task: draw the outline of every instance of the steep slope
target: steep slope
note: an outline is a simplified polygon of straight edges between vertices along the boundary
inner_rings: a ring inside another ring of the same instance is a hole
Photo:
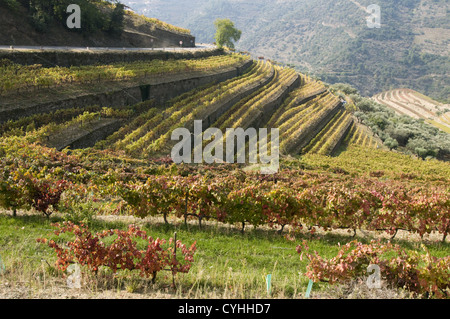
[[[213,21],[217,18],[231,18],[243,32],[241,40],[237,44],[238,49],[296,66],[299,71],[313,73],[329,83],[343,82],[353,84],[364,96],[370,96],[393,87],[409,87],[439,100],[445,101],[450,99],[449,59],[450,23],[448,17],[448,1],[404,0],[399,1],[381,0],[377,2],[381,9],[381,29],[371,29],[367,27],[366,19],[369,15],[364,8],[374,2],[370,0],[286,0],[282,1],[210,0],[135,0],[126,2],[138,11],[148,9],[147,14],[156,14],[165,20],[191,29],[200,42],[212,42],[214,33]]]
[[[310,77],[268,61],[255,61],[244,55],[236,54],[223,54],[200,59],[122,63],[118,65],[86,66],[77,69],[21,67],[14,65],[2,65],[4,78],[0,80],[0,89],[3,81],[6,85],[0,93],[2,99],[12,96],[19,92],[39,91],[40,82],[53,79],[54,83],[44,85],[43,91],[51,90],[62,93],[77,84],[68,79],[76,75],[79,81],[88,85],[106,83],[112,80],[126,83],[132,80],[147,84],[133,87],[126,92],[109,90],[100,94],[91,94],[89,99],[54,99],[50,105],[44,103],[24,108],[26,96],[21,100],[10,99],[10,104],[1,106],[2,119],[0,129],[1,133],[22,135],[23,131],[34,132],[29,137],[59,150],[66,147],[81,148],[92,146],[96,143],[98,148],[122,151],[136,158],[169,156],[176,142],[171,140],[171,134],[177,128],[184,127],[193,133],[195,120],[201,120],[203,131],[212,126],[226,132],[228,128],[243,129],[280,128],[280,150],[282,155],[296,155],[311,151],[326,155],[332,155],[351,132],[353,117],[344,107],[344,101],[328,90],[325,84]],[[11,86],[14,72],[20,75],[22,80]],[[177,90],[175,85],[182,75],[184,79]],[[77,89],[89,91],[87,87],[79,85]],[[129,70],[126,76],[120,70]],[[29,102],[36,100],[28,95]],[[106,69],[112,74],[103,74]],[[26,82],[35,77],[34,81]]]
[[[0,0],[0,27],[2,31],[0,35],[0,45],[53,46],[73,46],[78,47],[82,46],[131,47],[161,47],[180,46],[179,42],[183,40],[183,46],[188,47],[195,46],[195,37],[191,35],[189,30],[168,24],[159,20],[145,17],[128,10],[123,10],[123,26],[117,28],[122,30],[113,32],[110,29],[113,6],[105,2],[89,1],[73,1],[69,3],[80,3],[81,15],[81,28],[71,30],[62,22],[71,14],[65,12],[62,18],[53,17],[46,15],[45,23],[38,24],[28,8],[22,5],[19,0]],[[93,3],[99,9],[87,18],[83,15],[89,3]]]

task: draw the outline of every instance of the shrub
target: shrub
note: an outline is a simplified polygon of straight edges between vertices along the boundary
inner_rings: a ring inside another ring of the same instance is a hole
[[[390,137],[388,137],[384,142],[385,145],[390,149],[394,149],[398,147],[399,145],[399,143],[394,139]]]
[[[54,234],[58,236],[65,233],[73,233],[76,238],[66,244],[68,248],[63,247],[55,241],[44,238],[37,238],[38,242],[43,243],[54,249],[58,257],[56,264],[58,269],[65,271],[71,263],[77,263],[88,268],[92,272],[97,273],[100,267],[107,267],[115,273],[120,270],[139,271],[142,277],[152,277],[152,283],[156,280],[157,273],[163,270],[170,270],[174,278],[177,273],[185,273],[189,272],[196,248],[196,241],[188,248],[178,240],[170,238],[167,249],[163,247],[166,241],[158,238],[154,239],[134,225],[130,225],[127,231],[116,229],[106,230],[93,234],[85,224],[76,225],[70,221],[62,224],[53,224],[57,229]],[[103,240],[107,238],[115,238],[110,245],[106,244]],[[138,240],[145,243],[144,249],[138,249]],[[177,257],[178,251],[184,259],[180,261]]]
[[[310,254],[308,245],[305,240],[302,245],[297,246],[297,252],[301,254],[301,259],[305,255],[310,261],[307,270],[306,276],[315,282],[324,281],[332,284],[345,282],[357,277],[366,276],[368,266],[372,264],[379,266],[381,274],[390,285],[400,288],[405,288],[417,294],[427,297],[450,298],[450,256],[439,258],[431,256],[426,247],[422,245],[425,255],[417,252],[408,252],[390,243],[385,244],[373,241],[369,244],[365,244],[355,241],[350,242],[341,248],[336,257],[329,260],[322,258],[318,253]],[[394,259],[389,256],[396,255]]]
[[[61,197],[60,202],[58,206],[58,211],[63,214],[64,220],[76,223],[80,223],[89,224],[97,214],[96,203],[95,199],[91,198],[86,195],[86,189],[81,186],[72,186],[71,188],[65,191]]]
[[[55,181],[35,178],[31,178],[27,187],[30,195],[28,199],[32,207],[41,212],[48,218],[50,217],[54,210],[57,210],[60,202],[61,196],[68,186],[68,181],[61,180]]]

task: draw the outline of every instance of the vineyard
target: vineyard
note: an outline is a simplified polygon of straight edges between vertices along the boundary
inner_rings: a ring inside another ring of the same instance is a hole
[[[374,148],[378,149],[383,147],[382,142],[377,140],[375,137],[367,132],[367,129],[354,123],[350,126],[350,130],[345,139],[344,143],[351,145],[358,145],[369,148]]]
[[[30,65],[26,66],[12,63],[8,60],[0,61],[0,95],[6,95],[19,92],[34,91],[44,88],[57,87],[63,87],[68,85],[102,83],[116,81],[127,81],[135,79],[150,78],[165,75],[171,75],[183,72],[202,72],[221,69],[233,66],[238,62],[242,61],[246,58],[240,55],[232,55],[228,56],[220,55],[201,59],[177,60],[161,61],[163,60],[142,61],[127,63],[119,63],[108,65],[92,66],[92,65],[72,67],[68,68],[63,67],[45,68],[40,65]]]
[[[363,276],[360,266],[378,262],[385,273],[389,289],[404,289],[414,298],[450,298],[449,276],[450,190],[450,165],[437,160],[422,160],[386,150],[381,141],[366,127],[357,121],[342,99],[331,92],[324,83],[272,62],[259,60],[253,62],[235,77],[203,85],[162,102],[150,99],[118,107],[101,107],[97,105],[60,109],[2,122],[0,129],[0,207],[5,210],[0,214],[1,250],[6,266],[20,262],[14,252],[33,248],[39,258],[31,262],[35,265],[44,258],[53,261],[38,275],[62,279],[72,264],[79,264],[90,285],[106,282],[114,286],[118,276],[133,287],[137,285],[151,290],[171,287],[172,295],[184,297],[219,296],[242,298],[268,297],[260,278],[272,271],[277,289],[271,297],[304,298],[305,285],[311,278],[323,293],[329,285]],[[204,132],[207,128],[229,129],[279,128],[281,158],[278,173],[266,175],[250,169],[248,163],[231,164],[220,161],[213,163],[175,164],[170,157],[174,144],[170,136],[176,128],[186,128],[192,133],[195,120],[202,120]],[[172,74],[197,70],[211,72],[238,65],[247,58],[236,53],[202,59],[146,62],[64,69],[4,64],[0,82],[4,94],[17,90],[32,90],[49,77],[51,85],[63,88],[72,81],[126,81],[131,78]],[[29,244],[17,248],[14,230],[24,226],[34,234],[22,239]],[[111,217],[133,221],[124,224],[101,222]],[[416,243],[426,244],[425,254],[418,249]],[[386,259],[386,254],[396,254],[397,259]],[[4,275],[13,280],[14,270]],[[313,248],[321,254],[310,254]],[[163,276],[165,270],[172,276]]]
[[[203,120],[204,130],[209,127],[217,127],[223,131],[227,128],[275,127],[280,129],[281,151],[285,154],[301,154],[321,137],[326,135],[313,150],[317,152],[320,144],[322,154],[332,154],[349,134],[349,127],[353,119],[349,113],[337,118],[337,114],[344,114],[341,101],[326,89],[323,83],[313,80],[290,69],[260,61],[254,63],[243,74],[220,83],[210,83],[178,96],[160,105],[150,100],[117,108],[95,106],[76,107],[52,111],[53,116],[47,113],[38,113],[2,123],[2,133],[22,134],[19,130],[33,132],[36,141],[42,141],[47,137],[47,145],[60,149],[72,145],[79,139],[83,140],[83,134],[79,132],[78,137],[67,138],[75,122],[83,123],[81,116],[87,118],[84,122],[91,126],[93,131],[107,123],[120,128],[98,141],[95,148],[121,150],[135,157],[157,157],[169,155],[174,143],[170,141],[171,132],[178,127],[192,128],[194,120]],[[119,82],[200,71],[201,72],[216,71],[241,64],[247,58],[237,54],[231,54],[199,59],[124,63],[104,66],[87,66],[67,68],[44,68],[40,66],[23,66],[4,62],[1,83],[3,87],[2,93],[7,95],[14,92],[34,90],[44,87],[62,88],[77,84],[89,84],[115,81]],[[49,139],[50,134],[56,142]]]
[[[374,100],[379,103],[387,106],[399,114],[409,116],[418,119],[423,119],[438,128],[445,132],[450,133],[450,106],[435,101],[415,91],[408,89],[397,89],[381,93],[373,97]]]

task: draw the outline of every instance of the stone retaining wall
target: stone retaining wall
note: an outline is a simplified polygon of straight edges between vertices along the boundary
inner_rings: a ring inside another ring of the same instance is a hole
[[[253,64],[253,60],[249,59],[239,65],[216,73],[193,77],[188,75],[184,78],[172,81],[168,80],[159,83],[129,87],[114,91],[94,94],[87,94],[71,98],[28,106],[19,106],[12,108],[8,108],[0,109],[0,123],[10,120],[16,120],[22,117],[29,116],[36,114],[55,111],[60,109],[98,105],[104,107],[117,107],[131,105],[150,99],[155,99],[156,103],[163,106],[167,101],[179,95],[212,82],[222,82],[242,74],[245,70]]]
[[[201,58],[223,54],[223,50],[215,48],[213,49],[206,49],[191,51],[124,51],[118,50],[112,51],[90,51],[86,50],[70,51],[48,50],[26,51],[12,50],[0,50],[0,59],[7,59],[17,64],[28,65],[40,64],[44,67],[53,67],[57,66],[64,67],[99,64],[100,65],[123,62],[148,61],[158,59],[164,60],[173,59],[186,59]]]

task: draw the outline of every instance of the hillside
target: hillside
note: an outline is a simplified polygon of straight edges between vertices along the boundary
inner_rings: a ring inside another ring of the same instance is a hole
[[[100,51],[85,63],[54,66],[57,59],[82,58],[88,53],[58,52],[49,65],[17,63],[7,59],[16,53],[6,49],[0,61],[0,271],[0,297],[13,298],[137,298],[182,298],[267,299],[308,298],[307,285],[314,281],[313,298],[424,298],[448,298],[450,294],[449,266],[450,202],[450,164],[433,158],[449,153],[450,147],[434,149],[442,137],[423,124],[422,136],[414,136],[418,124],[395,116],[393,111],[359,95],[357,90],[346,84],[332,86],[278,63],[210,47],[206,50],[148,50],[134,55],[122,50]],[[233,129],[253,129],[270,128],[268,143],[260,136],[256,144],[252,138],[244,139],[236,147],[227,145]],[[367,266],[374,263],[385,265],[382,289],[370,289],[363,281],[355,287],[354,282],[367,276]],[[393,148],[387,136],[394,133],[414,151],[407,155],[386,149]],[[264,172],[262,163],[252,164],[248,150],[252,145],[259,149],[259,160],[263,162],[269,157],[277,163]],[[267,291],[267,272],[273,275],[273,290]],[[279,159],[273,140],[278,131],[280,136]],[[36,52],[26,50],[20,53],[24,61]],[[435,142],[431,151],[416,143]],[[178,307],[169,306],[166,313],[176,316]],[[182,155],[176,137],[182,132]],[[197,147],[204,148],[201,158],[196,159]],[[174,161],[176,155],[182,156],[185,163]],[[343,275],[342,268],[356,270]],[[245,161],[235,163],[241,153]],[[101,62],[106,58],[114,58],[114,62]],[[332,283],[333,275],[341,280]]]
[[[174,26],[154,18],[148,18],[137,14],[125,8],[121,10],[115,10],[115,5],[106,1],[94,1],[90,0],[66,1],[60,2],[52,8],[48,7],[43,8],[35,6],[39,9],[30,8],[26,3],[19,0],[0,0],[0,45],[35,46],[65,46],[82,47],[86,46],[113,47],[163,47],[180,46],[179,42],[183,40],[183,46],[188,47],[195,46],[195,37],[191,35],[189,30]],[[70,13],[65,13],[68,3],[80,4],[81,14],[81,29],[69,29],[66,24],[66,20]],[[115,17],[115,25],[110,21]]]
[[[255,61],[245,55],[227,54],[219,50],[212,49],[187,55],[182,52],[165,53],[159,58],[157,50],[136,56],[137,62],[129,53],[130,62],[116,62],[103,65],[86,65],[67,67],[24,66],[4,60],[0,80],[0,108],[2,133],[36,130],[34,139],[41,140],[50,134],[56,142],[49,142],[59,149],[69,146],[78,147],[95,146],[123,151],[133,156],[148,157],[169,156],[174,143],[170,142],[170,134],[177,126],[192,129],[194,120],[203,120],[203,130],[213,126],[223,131],[227,128],[278,128],[280,135],[280,151],[283,156],[310,153],[329,155],[338,154],[354,144],[372,148],[391,149],[424,158],[432,157],[448,161],[450,154],[448,135],[420,119],[398,115],[386,106],[359,95],[356,89],[347,84],[336,84],[332,86],[272,62],[263,60]],[[80,135],[76,131],[73,137],[69,126],[82,120],[84,111],[92,128]],[[50,112],[58,118],[59,129],[50,125],[52,117],[43,115]],[[119,61],[124,57],[118,51],[112,58]],[[60,61],[73,53],[58,54]],[[28,92],[33,92],[33,99],[29,97]],[[64,136],[61,143],[58,135]],[[99,120],[93,121],[98,114]]]
[[[241,50],[250,52],[256,56],[261,56],[295,66],[299,71],[311,73],[330,83],[350,83],[360,91],[362,95],[368,96],[397,87],[408,87],[440,101],[450,101],[449,63],[450,23],[448,17],[448,1],[404,0],[400,1],[382,0],[377,2],[381,8],[383,26],[379,29],[367,29],[366,19],[368,15],[364,8],[373,3],[368,0],[312,0],[288,1],[204,0],[155,0],[145,1],[124,1],[141,13],[156,14],[166,21],[190,28],[200,42],[212,42],[214,33],[213,21],[217,18],[229,18],[244,32],[236,47]]]
[[[168,156],[174,144],[169,139],[171,131],[177,127],[191,128],[194,120],[203,120],[205,129],[210,126],[220,129],[266,127],[280,129],[280,147],[283,155],[295,155],[312,152],[327,155],[335,153],[340,146],[346,146],[355,132],[353,115],[344,106],[343,101],[329,91],[324,84],[297,72],[293,69],[262,61],[253,61],[243,55],[219,55],[211,50],[212,56],[193,60],[170,60],[166,62],[158,60],[118,63],[101,67],[88,65],[72,68],[24,66],[16,64],[5,64],[0,79],[0,86],[3,102],[0,108],[4,133],[34,127],[37,140],[44,141],[45,136],[51,136],[47,143],[60,149],[70,145],[93,145],[97,141],[99,147],[124,151],[133,156],[155,157]],[[87,120],[92,128],[81,134],[76,130],[71,134],[71,126]],[[57,126],[50,126],[52,118],[42,116],[47,112],[52,112],[60,118]],[[364,136],[355,139],[358,144],[377,147],[370,137],[366,145]],[[35,92],[32,100],[24,96],[22,92]],[[93,89],[91,83],[104,84]],[[92,134],[104,129],[103,134]],[[104,117],[110,119],[105,124]]]
[[[410,116],[416,119],[422,119],[445,132],[450,133],[450,105],[440,103],[415,91],[408,89],[398,89],[380,93],[372,97],[378,103],[385,105],[394,110],[397,114]]]
[[[450,160],[450,140],[444,124],[446,120],[446,107],[419,93],[409,90],[394,90],[379,94],[374,98],[362,97],[356,89],[347,84],[338,83],[331,86],[331,90],[346,100],[354,111],[354,115],[360,123],[370,128],[374,135],[380,139],[387,148],[409,154],[413,154],[424,159],[434,157],[444,160]],[[399,96],[399,92],[404,93]]]

